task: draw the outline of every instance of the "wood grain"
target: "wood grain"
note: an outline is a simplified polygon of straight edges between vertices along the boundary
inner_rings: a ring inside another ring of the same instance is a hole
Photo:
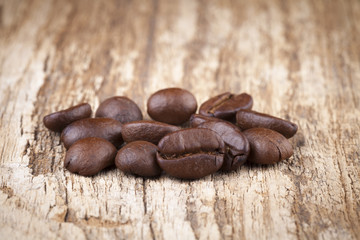
[[[356,0],[342,1],[265,1],[163,0],[141,1],[86,1],[0,0],[0,238],[10,239],[360,239],[360,42],[360,2]],[[145,179],[124,174],[116,169],[107,170],[93,177],[83,177],[69,173],[63,166],[65,149],[60,142],[58,134],[48,131],[42,123],[43,115],[82,102],[89,102],[95,111],[101,100],[114,95],[124,95],[134,99],[148,119],[145,108],[147,99],[157,89],[176,86],[187,89],[194,93],[199,103],[214,95],[228,90],[235,93],[246,92],[254,97],[254,109],[288,119],[299,125],[299,131],[291,141],[294,147],[294,156],[272,167],[248,165],[228,174],[218,173],[197,181],[181,181],[165,176],[155,179]]]

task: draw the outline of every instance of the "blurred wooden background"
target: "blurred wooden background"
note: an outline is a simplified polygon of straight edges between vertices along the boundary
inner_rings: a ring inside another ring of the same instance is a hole
[[[108,1],[0,0],[0,239],[360,239],[360,123],[360,0],[341,1],[292,1],[242,0],[236,1],[192,0]],[[154,180],[125,175],[116,168],[89,178],[71,174],[63,168],[64,150],[59,140],[59,135],[48,131],[42,124],[43,115],[82,102],[89,102],[95,111],[101,100],[114,95],[125,95],[137,102],[147,118],[145,106],[150,94],[162,88],[175,86],[190,90],[201,104],[207,97],[227,91],[236,93],[247,92],[254,97],[254,109],[288,119],[299,125],[299,131],[291,141],[294,147],[294,156],[272,167],[244,166],[229,174],[218,173],[197,181],[181,181],[164,176]]]

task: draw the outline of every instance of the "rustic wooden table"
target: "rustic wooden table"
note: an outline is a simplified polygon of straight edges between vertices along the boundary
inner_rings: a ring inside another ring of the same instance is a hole
[[[0,235],[2,239],[360,239],[360,123],[360,0],[341,1],[268,1],[264,0],[248,1],[179,1],[154,0],[150,1],[50,1],[0,0],[0,7]],[[227,91],[236,93],[247,92],[254,97],[254,109],[289,119],[299,125],[299,131],[291,141],[294,147],[294,157],[273,166],[243,166],[238,171],[227,174],[218,173],[197,181],[181,181],[165,176],[153,180],[126,175],[116,169],[109,170],[92,177],[84,177],[72,174],[64,169],[63,162],[65,151],[59,140],[59,135],[48,131],[42,123],[43,115],[82,102],[89,102],[95,110],[101,100],[114,95],[126,95],[138,103],[147,119],[146,102],[151,93],[162,88],[174,86],[181,87],[193,92],[199,103],[214,95]]]

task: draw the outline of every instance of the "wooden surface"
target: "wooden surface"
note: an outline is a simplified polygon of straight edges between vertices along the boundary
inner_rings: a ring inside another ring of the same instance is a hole
[[[0,0],[0,239],[360,239],[360,123],[360,0],[339,1],[269,1],[265,0],[247,1],[168,1],[164,0],[142,1],[85,1]],[[89,102],[95,111],[101,100],[114,95],[126,95],[138,103],[146,117],[146,100],[157,89],[174,86],[181,87],[193,92],[199,103],[214,95],[227,91],[236,93],[247,92],[254,97],[254,109],[289,119],[299,125],[299,131],[291,141],[294,147],[294,156],[272,167],[244,166],[237,171],[228,174],[218,173],[197,181],[181,181],[165,176],[155,179],[145,179],[124,174],[115,168],[89,178],[71,174],[62,167],[65,151],[59,140],[59,135],[48,131],[42,124],[43,115],[82,102]]]

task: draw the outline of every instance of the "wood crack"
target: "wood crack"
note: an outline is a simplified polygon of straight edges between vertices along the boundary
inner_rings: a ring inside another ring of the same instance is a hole
[[[217,188],[214,181],[213,187],[215,192],[215,197],[213,206],[213,210],[215,218],[216,223],[222,239],[224,239],[227,237],[224,235],[223,228],[226,223],[227,223],[225,219],[227,219],[226,216],[226,211],[227,213],[226,206],[226,202],[223,202],[225,201],[219,199],[218,189]]]
[[[154,43],[156,26],[156,22],[158,10],[158,0],[154,0],[152,1],[153,9],[153,13],[149,23],[149,30],[147,40],[148,40],[146,45],[145,52],[145,56],[144,60],[142,68],[141,66],[140,79],[142,81],[147,82],[149,78],[149,73],[150,65],[153,55],[155,51]]]
[[[147,202],[146,197],[147,199],[146,192],[146,180],[147,179],[143,178],[143,184],[142,182],[143,188],[143,202],[144,212],[144,216],[150,215],[148,216],[149,218],[149,227],[151,235],[152,240],[153,239],[157,239],[155,237],[155,235],[152,223],[152,214],[149,215],[147,208]]]
[[[196,217],[195,202],[194,204],[193,200],[190,200],[190,194],[187,198],[186,203],[186,220],[190,222],[190,226],[194,235],[196,239],[199,239],[200,237],[198,229],[199,229],[199,224]],[[191,187],[191,185],[189,182],[189,186]]]

